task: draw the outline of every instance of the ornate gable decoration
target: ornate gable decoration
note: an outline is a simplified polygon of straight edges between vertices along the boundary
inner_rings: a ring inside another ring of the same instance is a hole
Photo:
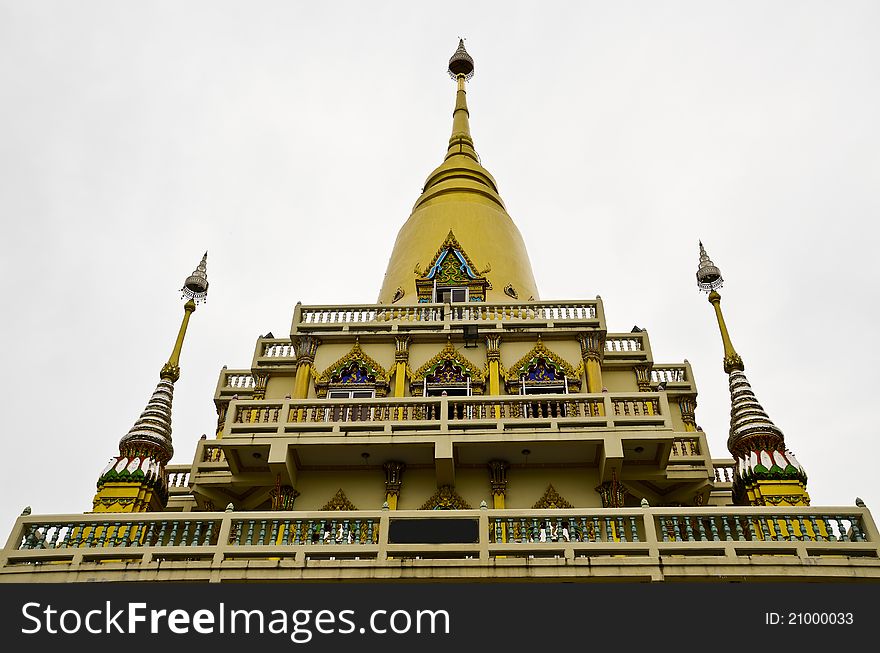
[[[535,346],[510,368],[504,376],[508,393],[518,393],[521,380],[524,376],[527,384],[540,386],[545,385],[562,385],[566,379],[570,392],[579,392],[581,383],[579,369],[575,368],[557,354],[547,348],[539,336]]]
[[[549,484],[543,496],[533,505],[532,509],[569,509],[575,507],[559,494],[552,484]]]
[[[345,355],[315,377],[316,394],[321,398],[325,398],[330,385],[351,388],[375,388],[376,396],[386,396],[388,389],[388,374],[386,370],[362,350],[357,340],[352,349]]]
[[[485,301],[487,287],[492,288],[487,279],[476,272],[476,267],[450,230],[444,242],[423,274],[419,273],[419,266],[415,267],[416,274],[420,275],[416,280],[417,293],[420,303],[431,302],[433,298],[433,291],[435,284],[440,287],[448,286],[467,287],[470,301]],[[487,267],[486,272],[491,268]]]
[[[452,486],[444,485],[422,505],[421,510],[458,510],[471,509],[471,506],[457,493]]]
[[[442,350],[413,373],[412,377],[411,390],[414,396],[421,396],[424,382],[448,386],[465,385],[469,377],[472,390],[475,394],[481,394],[484,384],[484,373],[457,350],[449,339]]]
[[[324,505],[321,509],[323,511],[353,511],[357,509],[347,497],[343,490],[340,488],[331,500]]]

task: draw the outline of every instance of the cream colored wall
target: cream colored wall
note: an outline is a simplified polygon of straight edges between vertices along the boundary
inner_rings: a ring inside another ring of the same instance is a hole
[[[489,481],[489,473],[488,468],[456,468],[456,490],[460,496],[468,502],[472,508],[479,508],[482,501],[486,501],[488,507],[492,507],[492,499]]]
[[[340,471],[300,471],[297,476],[296,489],[301,493],[294,504],[297,510],[319,510],[341,489],[358,510],[376,510],[381,508],[385,499],[384,484],[384,472],[380,469],[370,469],[366,470]]]
[[[269,377],[266,388],[266,393],[265,398],[271,400],[277,399],[282,400],[287,395],[293,393],[295,376],[284,376],[275,374]]]
[[[403,475],[401,491],[398,503],[398,509],[405,510],[416,510],[421,508],[425,501],[437,491],[436,477],[434,468],[426,468],[424,469],[407,469]]]
[[[635,372],[630,370],[610,370],[602,368],[602,377],[603,385],[607,388],[609,392],[638,392],[638,387]]]
[[[588,468],[533,468],[513,467],[508,472],[508,490],[505,504],[505,508],[531,508],[544,494],[549,484],[552,484],[559,494],[574,506],[580,508],[601,507],[601,499],[595,489],[599,484],[597,470]]]

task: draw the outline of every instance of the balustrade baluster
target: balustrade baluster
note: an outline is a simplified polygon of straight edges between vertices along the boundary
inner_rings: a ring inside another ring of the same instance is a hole
[[[213,537],[213,533],[214,521],[208,521],[206,527],[204,539],[201,546],[208,546],[212,544]]]
[[[687,536],[687,541],[696,541],[693,530],[692,525],[692,519],[689,517],[683,517],[683,518],[685,524],[685,528]]]
[[[189,535],[190,526],[191,522],[187,520],[188,521],[184,521],[184,528],[181,535],[180,542],[180,546],[189,546],[190,544],[188,537]]]
[[[739,541],[746,541],[745,533],[744,535],[740,516],[733,517],[737,539]],[[727,518],[725,518],[725,524],[727,528]],[[755,538],[750,536],[753,540]]]
[[[296,520],[295,523],[294,537],[293,544],[295,545],[299,545],[303,543],[302,538],[302,520]]]
[[[195,521],[195,526],[191,542],[190,543],[191,546],[199,546],[201,537],[202,524],[201,520]]]
[[[854,541],[858,542],[862,542],[866,541],[858,524],[858,516],[850,517],[850,527]]]
[[[676,542],[683,541],[681,532],[679,524],[679,519],[676,515],[670,518],[672,520],[673,526],[674,537]]]
[[[788,541],[796,541],[797,539],[794,531],[794,527],[791,520],[791,516],[785,515],[783,518],[788,535]]]
[[[254,520],[247,520],[248,525],[247,530],[245,541],[245,545],[250,546],[253,544],[253,540],[254,528],[255,525]]]
[[[605,530],[606,542],[614,542],[613,531],[610,517],[604,517],[605,526]]]
[[[270,531],[269,539],[268,544],[273,546],[277,541],[278,531],[278,527],[279,521],[275,518],[271,523],[272,525]]]
[[[531,531],[529,539],[530,542],[536,542],[540,541],[540,530],[538,524],[538,520],[533,517],[531,525]]]
[[[720,539],[715,517],[710,515],[709,519],[710,525],[710,530],[712,537],[712,541],[719,541]]]
[[[770,541],[774,539],[771,535],[769,530],[769,526],[767,520],[761,519],[759,520],[760,524],[761,532],[765,541]],[[778,528],[774,521],[774,529],[778,534]]]
[[[696,521],[698,526],[699,541],[707,541],[706,533],[702,517],[696,517]]]
[[[79,549],[82,545],[83,539],[85,532],[85,522],[81,522],[76,526],[71,546]]]

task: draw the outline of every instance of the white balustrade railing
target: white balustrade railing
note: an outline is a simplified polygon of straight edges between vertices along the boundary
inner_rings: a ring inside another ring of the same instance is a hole
[[[687,382],[686,367],[683,365],[679,366],[672,366],[654,367],[651,371],[651,378],[652,382],[657,383],[663,382],[668,383],[678,383]]]
[[[266,343],[264,347],[263,354],[264,357],[295,358],[296,355],[294,347],[291,343]]]
[[[228,374],[226,377],[225,387],[241,389],[249,389],[255,387],[255,381],[252,375],[248,374]]]
[[[425,323],[440,322],[521,321],[596,321],[598,314],[598,301],[566,302],[495,303],[473,302],[448,304],[428,303],[400,306],[373,305],[369,306],[302,306],[299,310],[299,324],[311,326],[334,325],[380,324],[386,322],[418,322]]]
[[[606,352],[620,352],[643,351],[642,338],[632,337],[608,336],[605,342],[605,348]]]

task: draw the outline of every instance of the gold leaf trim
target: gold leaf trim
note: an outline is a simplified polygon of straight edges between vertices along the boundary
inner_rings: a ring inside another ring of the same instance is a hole
[[[558,493],[552,484],[549,484],[545,492],[542,496],[532,507],[534,509],[568,509],[575,507]]]
[[[341,487],[337,492],[321,509],[324,511],[352,511],[357,509],[348,498]]]

